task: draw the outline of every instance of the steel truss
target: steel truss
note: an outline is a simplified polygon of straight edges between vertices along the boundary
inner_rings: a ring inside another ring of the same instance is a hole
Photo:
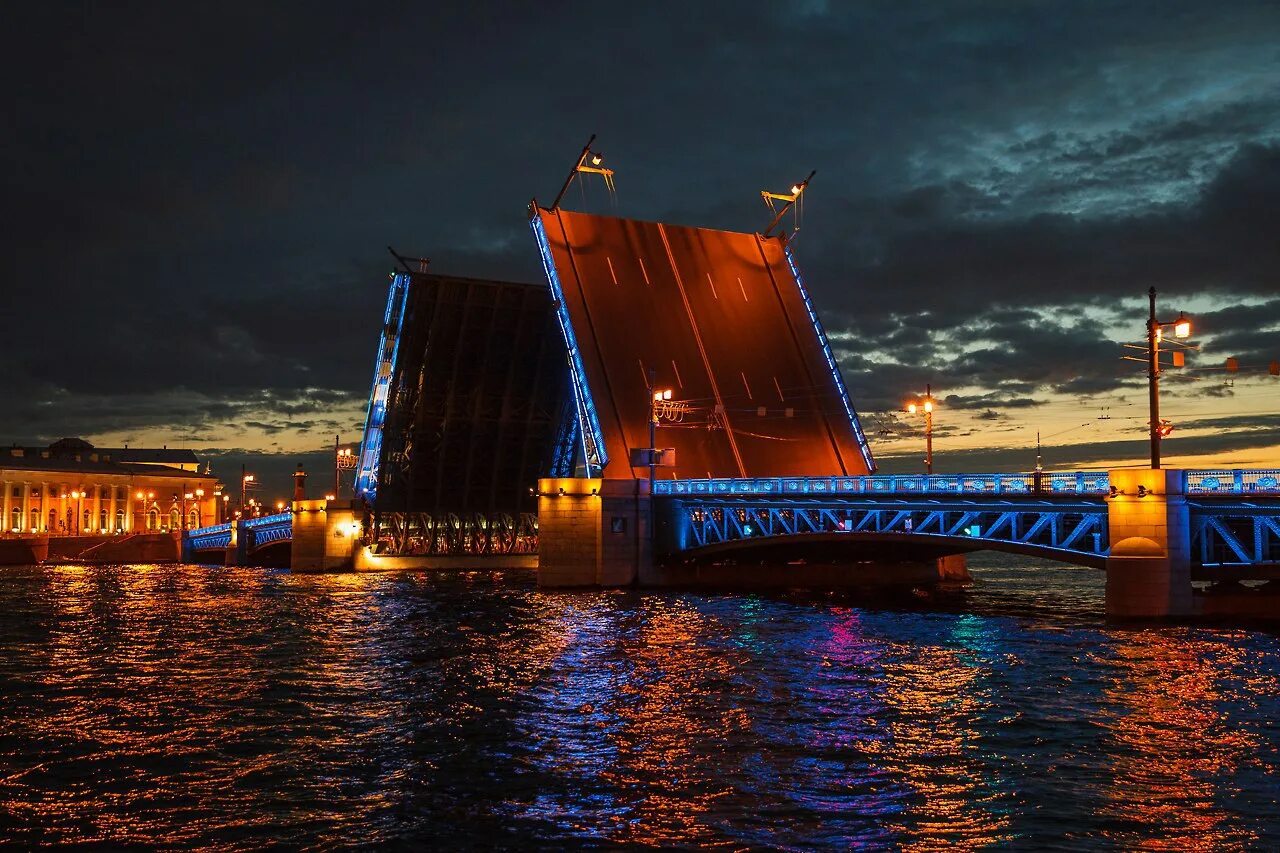
[[[1107,507],[1103,502],[917,501],[827,498],[823,500],[749,499],[681,501],[682,515],[689,526],[691,544],[698,547],[745,539],[824,533],[870,534],[968,539],[1017,545],[1021,551],[1040,549],[1097,558],[1107,555]]]
[[[1193,561],[1202,566],[1253,566],[1280,565],[1280,505],[1236,504],[1204,503],[1191,504],[1191,533]]]
[[[496,513],[489,515],[481,513],[447,513],[437,514],[414,512],[380,512],[371,535],[379,554],[408,556],[418,555],[495,554],[535,554],[538,549],[538,519],[536,513]]]

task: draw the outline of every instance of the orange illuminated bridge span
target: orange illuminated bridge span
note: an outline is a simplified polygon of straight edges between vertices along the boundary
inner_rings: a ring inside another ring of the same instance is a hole
[[[652,389],[672,392],[658,404],[657,447],[675,449],[675,465],[659,468],[659,478],[855,475],[873,472],[875,464],[826,338],[809,299],[786,239],[533,207],[532,223],[568,349],[577,409],[581,453],[594,475],[620,480],[649,474],[647,467],[632,467],[631,450],[648,447]]]

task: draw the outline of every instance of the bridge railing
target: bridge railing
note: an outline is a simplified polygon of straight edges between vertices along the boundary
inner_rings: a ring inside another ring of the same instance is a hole
[[[292,512],[284,512],[280,513],[248,519],[244,522],[244,526],[250,530],[258,528],[278,525],[292,522]]]
[[[190,538],[194,538],[220,534],[230,532],[232,526],[230,522],[186,530],[186,535]]]
[[[1036,491],[1036,476],[1028,473],[998,474],[910,475],[879,475],[856,477],[811,477],[723,478],[655,481],[654,494],[677,496],[718,496],[775,494],[780,495],[823,494],[926,494],[947,495],[970,494],[1030,494]],[[1075,495],[1103,495],[1109,492],[1109,477],[1106,471],[1077,471],[1073,472],[1044,472],[1040,477],[1040,492]]]
[[[898,475],[877,475],[857,477],[795,477],[658,480],[654,485],[655,495],[684,496],[855,494],[940,495],[1012,495],[1037,493],[1035,473],[1003,473],[996,474]],[[1198,495],[1280,495],[1280,469],[1235,469],[1231,470],[1190,470],[1186,472],[1188,493]],[[1108,471],[1068,471],[1064,472],[1044,472],[1040,475],[1038,494],[1107,495],[1110,487]]]
[[[1234,469],[1230,470],[1188,470],[1187,475],[1187,494],[1215,495],[1280,494],[1280,469]]]

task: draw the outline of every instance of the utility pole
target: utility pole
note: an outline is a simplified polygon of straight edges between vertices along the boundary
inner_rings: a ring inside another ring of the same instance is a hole
[[[933,410],[931,391],[931,384],[926,384],[925,413],[926,458],[927,475],[931,476],[933,472],[932,445],[932,432]]]
[[[1159,360],[1160,325],[1156,316],[1156,290],[1153,285],[1149,290],[1149,316],[1147,324],[1150,432],[1150,447],[1151,469],[1161,469],[1159,391],[1159,379],[1160,375]]]
[[[334,472],[333,493],[335,500],[340,497],[339,488],[339,435],[335,434],[333,469]]]
[[[652,496],[655,480],[656,427],[658,420],[658,410],[655,389],[656,374],[654,368],[649,368],[648,373],[649,419],[648,483],[649,487],[649,495]]]

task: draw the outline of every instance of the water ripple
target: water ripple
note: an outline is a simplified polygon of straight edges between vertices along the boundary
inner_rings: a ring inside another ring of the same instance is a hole
[[[1280,846],[1280,689],[1280,641],[1265,632],[1184,627],[1121,629],[1102,624],[1099,576],[996,560],[964,600],[903,609],[870,609],[844,595],[702,595],[638,592],[551,593],[490,573],[308,577],[263,570],[164,566],[7,568],[0,579],[0,828],[9,842],[251,849],[275,843],[322,848],[435,842],[485,846],[646,845],[802,849],[826,846],[908,850],[1019,848],[1273,849]]]

